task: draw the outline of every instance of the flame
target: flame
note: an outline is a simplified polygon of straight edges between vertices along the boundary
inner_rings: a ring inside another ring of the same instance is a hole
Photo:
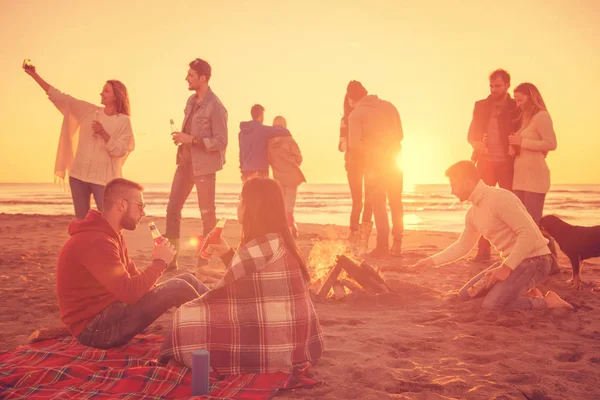
[[[311,272],[312,282],[322,282],[326,277],[336,262],[336,258],[340,255],[344,255],[352,260],[356,262],[356,256],[351,252],[347,241],[338,239],[336,240],[317,240],[314,242],[308,257],[308,265],[312,267]],[[346,272],[342,271],[339,278],[346,278]]]

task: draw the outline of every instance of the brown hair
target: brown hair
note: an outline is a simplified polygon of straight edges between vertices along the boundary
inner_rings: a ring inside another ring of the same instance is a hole
[[[189,63],[189,67],[193,69],[198,75],[199,76],[206,76],[206,80],[207,84],[211,77],[211,67],[209,63],[204,60],[198,58]]]
[[[103,198],[103,206],[105,210],[110,208],[123,196],[125,191],[129,189],[133,189],[143,191],[144,187],[140,184],[123,178],[115,178],[107,183],[104,189]]]
[[[521,122],[521,127],[525,126],[531,119],[534,115],[541,111],[547,111],[545,103],[538,88],[534,85],[526,82],[519,85],[514,89],[514,92],[522,94],[528,96],[531,104],[531,113],[528,120],[524,120],[524,110],[522,109],[520,110],[518,118]]]
[[[117,80],[108,80],[107,83],[110,84],[113,90],[116,101],[116,109],[117,113],[124,114],[130,116],[130,105],[127,88],[123,83]]]
[[[510,74],[507,71],[503,69],[496,69],[496,70],[492,72],[489,76],[490,81],[497,78],[501,78],[504,82],[510,86],[511,80]]]
[[[287,123],[286,119],[282,116],[276,116],[273,121],[273,126],[280,126],[286,128],[287,128]]]
[[[259,104],[256,104],[252,106],[251,111],[251,116],[253,120],[257,120],[261,115],[263,115],[265,110],[263,106]]]
[[[354,101],[358,101],[360,100],[368,94],[368,92],[360,82],[358,81],[352,80],[354,81],[350,81],[347,87],[347,96]]]
[[[248,180],[244,183],[241,194],[241,198],[244,208],[243,218],[241,222],[242,226],[242,232],[240,246],[244,245],[258,237],[271,233],[276,233],[282,236],[285,245],[288,251],[292,252],[293,257],[297,260],[306,282],[310,282],[310,275],[306,263],[299,250],[292,236],[287,222],[283,197],[279,184],[272,179],[256,177]]]
[[[445,175],[450,179],[457,179],[461,181],[466,181],[477,182],[480,178],[479,172],[473,162],[467,160],[463,160],[456,163],[451,166],[446,170]]]

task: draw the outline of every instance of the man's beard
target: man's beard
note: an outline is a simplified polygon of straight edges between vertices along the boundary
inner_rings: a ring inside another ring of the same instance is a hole
[[[137,219],[137,220],[128,215],[124,215],[121,220],[120,224],[124,229],[129,230],[135,230],[140,222],[141,218]]]

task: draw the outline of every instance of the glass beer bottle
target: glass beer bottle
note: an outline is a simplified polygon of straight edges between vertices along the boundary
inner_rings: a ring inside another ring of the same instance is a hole
[[[213,244],[220,244],[221,237],[222,231],[226,221],[226,218],[221,218],[217,223],[215,227],[209,232],[203,240],[202,244],[200,248],[199,253],[200,257],[206,259],[210,259],[210,254],[206,252],[208,245]]]

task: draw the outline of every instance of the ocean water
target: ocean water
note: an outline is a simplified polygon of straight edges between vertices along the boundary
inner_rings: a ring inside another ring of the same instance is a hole
[[[449,185],[416,185],[404,191],[405,229],[449,231],[460,232],[464,225],[464,216],[469,204],[462,204],[451,194]],[[70,194],[57,185],[49,183],[0,183],[0,213],[17,214],[73,215],[73,209]],[[324,224],[348,225],[351,202],[349,190],[347,184],[304,184],[299,187],[295,216],[297,222]],[[600,185],[554,185],[546,198],[545,213],[553,213],[574,224],[589,225],[600,225]],[[218,217],[235,218],[241,184],[217,184],[216,204]],[[145,188],[144,197],[147,204],[146,212],[150,216],[165,216],[170,184],[144,184]],[[183,208],[183,218],[200,218],[195,188]]]

